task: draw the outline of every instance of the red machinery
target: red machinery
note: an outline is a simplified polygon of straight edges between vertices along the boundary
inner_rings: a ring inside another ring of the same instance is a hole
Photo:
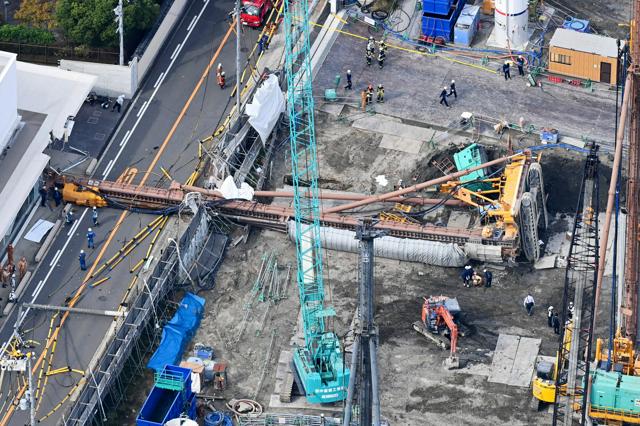
[[[272,0],[242,0],[241,19],[242,24],[252,27],[258,27],[262,26],[267,14],[273,5]]]
[[[450,356],[444,362],[445,367],[449,369],[454,369],[459,367],[459,360],[456,352],[457,348],[457,337],[461,335],[455,316],[461,312],[457,299],[444,296],[433,296],[425,299],[422,308],[422,321],[417,321],[413,323],[413,328],[418,332],[433,342],[440,347],[444,349],[450,348]]]

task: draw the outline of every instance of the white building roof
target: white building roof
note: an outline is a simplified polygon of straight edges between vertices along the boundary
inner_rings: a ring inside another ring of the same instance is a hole
[[[550,42],[550,46],[558,47],[583,52],[590,53],[606,57],[617,57],[618,50],[615,38],[580,32],[567,29],[557,28]]]
[[[62,137],[67,116],[76,114],[96,80],[95,76],[17,61],[16,66],[17,106],[23,118],[25,125],[16,135],[16,139],[23,139],[28,136],[30,140],[20,142],[19,158],[6,158],[0,162],[0,167],[9,168],[11,175],[7,176],[5,168],[0,186],[0,237],[5,235],[19,210],[50,158],[42,153],[49,143],[49,132],[53,131],[55,136]],[[13,55],[0,51],[0,59]]]

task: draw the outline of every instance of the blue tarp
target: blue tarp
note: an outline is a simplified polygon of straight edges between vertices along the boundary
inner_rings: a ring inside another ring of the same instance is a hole
[[[174,365],[178,365],[185,348],[195,333],[203,314],[205,301],[204,299],[191,293],[187,293],[180,303],[180,305],[173,317],[163,329],[160,345],[149,360],[147,367],[156,371],[162,371],[166,364]]]

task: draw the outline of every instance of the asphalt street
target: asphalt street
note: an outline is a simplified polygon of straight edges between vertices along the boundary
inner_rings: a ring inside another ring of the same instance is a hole
[[[228,12],[233,8],[233,1],[196,0],[191,3],[161,52],[101,159],[93,176],[98,179],[115,180],[125,172],[135,169],[130,182],[151,185],[166,185],[168,180],[159,169],[164,168],[175,180],[185,181],[192,172],[197,160],[198,140],[210,135],[225,112],[233,102],[228,100],[232,89],[221,90],[215,83],[215,70],[217,63],[222,63],[227,74],[228,87],[235,83],[235,33],[229,30]],[[23,302],[62,305],[81,286],[86,274],[79,269],[78,255],[81,249],[86,250],[88,267],[98,266],[111,257],[134,235],[153,220],[155,216],[132,213],[128,214],[108,208],[100,209],[95,249],[88,249],[86,235],[91,224],[91,212],[83,207],[75,207],[77,220],[59,233],[23,294]],[[41,367],[50,365],[52,370],[68,367],[81,371],[86,368],[113,319],[108,317],[71,314],[61,328],[49,353],[42,359]],[[112,270],[108,270],[88,283],[106,277],[110,279],[96,287],[86,287],[76,307],[116,310],[133,276],[128,270],[146,253],[149,238]],[[36,418],[43,424],[54,424],[59,421],[69,402],[55,409],[81,378],[79,373],[69,372],[38,378],[40,367],[34,376],[39,386]],[[52,330],[57,326],[62,315],[52,316],[51,312],[28,310],[22,323],[23,338],[41,343],[35,350],[37,360]],[[23,385],[14,374],[5,376],[0,406],[2,417],[0,426],[28,424],[28,413],[9,409],[12,400],[7,393],[11,389],[14,393]],[[5,342],[10,336],[18,313],[15,309],[0,331],[0,341]],[[244,30],[243,54],[249,52],[257,36],[258,31]],[[195,88],[210,63],[214,64],[195,93]]]

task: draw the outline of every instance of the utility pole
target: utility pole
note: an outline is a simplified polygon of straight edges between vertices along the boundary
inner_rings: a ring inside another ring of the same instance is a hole
[[[241,0],[236,0],[236,7],[235,5],[236,13],[236,77],[236,110],[238,118],[240,117],[240,93],[241,89],[240,84],[240,55],[241,51],[240,47],[241,27],[240,11],[241,9]]]
[[[30,412],[30,424],[34,426],[36,425],[35,414],[35,397],[33,380],[32,367],[32,362],[33,352],[29,352],[27,359],[28,383],[29,400]]]
[[[113,10],[116,17],[116,22],[118,25],[116,32],[120,33],[119,34],[119,65],[122,66],[124,65],[124,43],[123,36],[124,32],[123,25],[123,0],[119,0],[118,6],[117,6]]]

